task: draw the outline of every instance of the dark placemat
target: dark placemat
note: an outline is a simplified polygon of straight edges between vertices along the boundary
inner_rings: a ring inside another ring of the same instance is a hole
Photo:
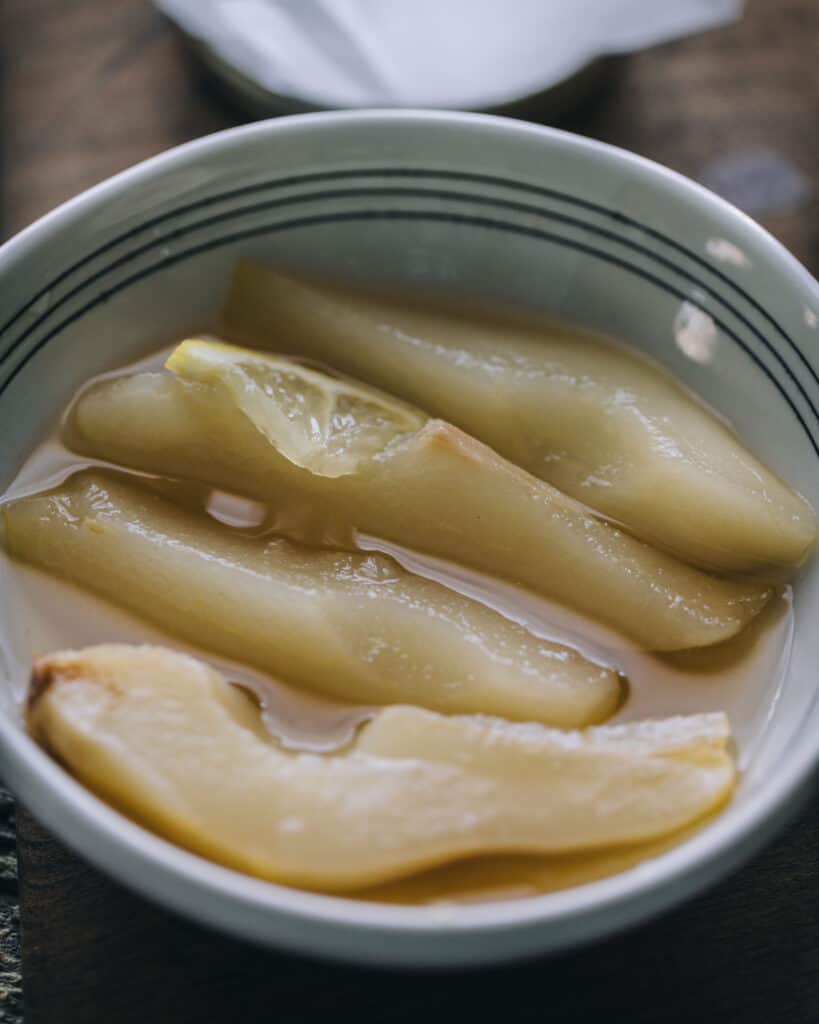
[[[475,1013],[481,1019],[573,1021],[604,1015],[618,1022],[741,1021],[745,1024],[814,1024],[819,1018],[819,812],[812,810],[756,862],[710,893],[647,927],[590,949],[516,968],[465,974],[408,976],[327,966],[256,950],[175,919],[125,892],[69,854],[22,811],[19,830],[20,888],[28,1024],[286,1020],[308,1022],[339,1013],[373,1021],[436,1020]],[[742,23],[645,52],[613,68],[594,104],[571,117],[565,127],[630,148],[708,183],[747,208],[815,271],[819,266],[819,5],[813,0],[750,0]],[[134,162],[184,140],[237,123],[244,117],[195,66],[174,34],[147,0],[5,0],[0,5],[0,144],[3,233],[10,234],[65,198]],[[13,858],[10,842],[10,804],[0,797],[0,1021],[19,1021]]]
[[[18,902],[18,872],[15,830],[15,808],[12,796],[0,786],[0,1024],[21,1024],[23,1011],[19,912]]]

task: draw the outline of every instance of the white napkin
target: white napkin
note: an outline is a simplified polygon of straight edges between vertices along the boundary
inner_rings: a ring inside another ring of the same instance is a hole
[[[159,7],[224,63],[231,65],[271,93],[330,107],[399,106],[478,108],[500,105],[547,89],[599,55],[624,53],[735,19],[741,12],[742,0],[156,0]]]

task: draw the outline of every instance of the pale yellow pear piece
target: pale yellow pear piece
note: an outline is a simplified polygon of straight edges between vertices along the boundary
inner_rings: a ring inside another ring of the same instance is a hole
[[[186,640],[333,697],[365,704],[412,703],[447,712],[481,712],[572,727],[605,720],[618,706],[623,686],[617,672],[588,660],[570,648],[544,640],[479,603],[408,572],[386,555],[316,550],[278,539],[252,537],[227,528],[113,475],[88,470],[48,493],[19,500],[5,509],[6,546],[12,555],[95,591],[153,621]]]
[[[814,546],[816,525],[812,507],[749,453],[734,433],[666,372],[637,353],[604,337],[557,324],[494,314],[471,314],[287,276],[260,265],[241,262],[236,271],[225,314],[228,329],[289,353],[317,359],[391,392],[464,429],[519,466],[625,526],[634,534],[674,552],[685,560],[716,571],[767,573],[802,563]]]
[[[69,444],[84,453],[146,471],[203,481],[271,503],[281,530],[350,546],[357,531],[516,583],[610,626],[648,650],[676,650],[718,643],[738,633],[768,600],[771,590],[762,584],[719,579],[683,563],[598,518],[573,499],[520,469],[462,431],[438,420],[427,420],[420,429],[410,430],[412,412],[400,403],[394,413],[377,416],[380,451],[359,426],[352,401],[337,420],[332,452],[343,453],[334,469],[335,454],[309,456],[322,472],[305,470],[304,446],[319,373],[312,370],[304,388],[299,384],[302,368],[291,362],[288,382],[304,399],[288,398],[288,406],[304,411],[288,421],[283,442],[278,441],[284,360],[239,348],[197,340],[182,344],[168,362],[186,381],[151,373],[100,381],[81,395],[69,418]],[[362,407],[369,423],[375,420],[370,410],[390,399],[376,391]],[[269,359],[273,382],[265,389],[264,367]],[[343,382],[324,376],[334,396]],[[292,439],[299,422],[304,432],[301,442]],[[300,451],[298,464],[284,453]],[[352,392],[360,404],[361,386],[355,385]]]
[[[209,666],[190,657],[159,648],[107,645],[51,655],[35,664],[27,715],[30,733],[84,783],[115,806],[166,837],[218,862],[273,881],[339,891],[381,882],[460,857],[506,851],[568,852],[646,840],[670,833],[711,812],[729,797],[736,771],[726,748],[730,733],[726,717],[720,713],[568,732],[480,716],[447,717],[401,705],[379,712],[345,751],[332,755],[284,752],[264,731],[256,705]]]

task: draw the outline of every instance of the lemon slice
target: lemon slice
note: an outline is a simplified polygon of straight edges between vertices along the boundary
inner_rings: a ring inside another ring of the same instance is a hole
[[[418,431],[427,418],[418,410],[377,390],[306,367],[289,359],[208,339],[194,338],[182,342],[166,361],[166,367],[185,380],[223,387],[237,407],[286,459],[320,476],[337,477],[355,472],[361,462],[378,454],[394,439]]]

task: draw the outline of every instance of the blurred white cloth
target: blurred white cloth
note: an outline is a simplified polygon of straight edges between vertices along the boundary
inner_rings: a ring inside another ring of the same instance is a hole
[[[332,107],[393,106],[480,108],[502,104],[545,90],[600,55],[624,53],[735,19],[741,13],[741,0],[156,0],[159,7],[215,56],[274,94]]]

